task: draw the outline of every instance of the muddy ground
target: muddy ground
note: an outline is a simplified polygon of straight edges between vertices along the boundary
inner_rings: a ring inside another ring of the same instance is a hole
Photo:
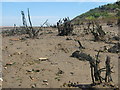
[[[77,82],[80,84],[88,84],[92,83],[90,71],[90,66],[88,61],[83,61],[76,58],[70,57],[74,51],[79,50],[79,44],[74,40],[80,40],[81,44],[86,48],[82,50],[85,53],[89,54],[94,57],[97,53],[98,50],[104,50],[104,45],[108,48],[112,47],[117,41],[115,40],[111,40],[112,44],[101,41],[97,42],[93,42],[93,38],[92,34],[84,34],[82,29],[78,28],[80,27],[75,27],[73,32],[77,35],[69,36],[57,36],[57,29],[55,28],[46,28],[42,31],[39,33],[41,33],[38,39],[32,39],[20,40],[18,39],[25,36],[20,36],[22,35],[16,36],[6,36],[2,38],[2,53],[3,73],[2,75],[3,79],[3,83],[2,87],[5,88],[29,88],[33,87],[40,88],[56,88],[63,87],[63,83],[68,83],[69,81],[73,82]],[[101,62],[100,66],[105,68],[105,62],[107,54],[109,57],[110,55],[111,61],[111,66],[113,66],[113,71],[112,75],[113,81],[117,86],[118,82],[118,54],[114,53],[110,53],[106,51],[102,51],[104,52],[100,52],[99,60],[100,58]],[[107,33],[107,36],[111,36],[111,37],[117,34],[118,30],[117,26],[112,27],[108,26],[103,26],[103,30]],[[38,58],[47,58],[47,60],[41,60]],[[8,65],[11,64],[12,62],[12,65]],[[58,72],[63,71],[60,73]]]

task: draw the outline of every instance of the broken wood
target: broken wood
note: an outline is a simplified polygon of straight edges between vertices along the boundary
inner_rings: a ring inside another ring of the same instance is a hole
[[[111,75],[111,69],[110,62],[110,58],[111,57],[107,56],[105,64],[106,64],[106,71],[105,82],[108,82],[113,81]]]
[[[79,40],[77,40],[77,41],[79,45],[79,49],[82,49],[80,48],[85,49],[85,46],[84,48]]]

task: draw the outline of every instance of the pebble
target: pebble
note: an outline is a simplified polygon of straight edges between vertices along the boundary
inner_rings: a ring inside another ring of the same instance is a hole
[[[48,85],[48,83],[44,83],[41,85]]]
[[[75,73],[71,72],[69,73],[72,75]]]
[[[35,84],[30,87],[34,88],[36,87],[36,84]]]
[[[43,80],[43,82],[49,82],[47,80]]]
[[[7,69],[7,67],[4,67],[4,69]]]
[[[0,77],[0,81],[3,81],[2,77],[1,79]]]

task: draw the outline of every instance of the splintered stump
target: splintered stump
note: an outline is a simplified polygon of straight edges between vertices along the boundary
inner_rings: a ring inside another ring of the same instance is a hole
[[[60,19],[57,23],[58,31],[58,35],[63,36],[67,36],[72,34],[73,30],[73,26],[68,18],[63,19],[64,21],[64,22],[63,24],[61,20]]]
[[[106,35],[102,28],[103,27],[96,22],[92,22],[92,25],[93,29],[91,30],[91,34],[92,33],[94,37],[94,41],[99,41],[104,40],[104,36]]]
[[[110,62],[110,58],[111,57],[107,56],[105,64],[106,64],[106,71],[105,82],[108,82],[113,81],[111,75],[111,69]]]
[[[79,60],[89,61],[90,65],[91,72],[92,84],[95,85],[99,85],[103,83],[104,85],[104,83],[108,83],[108,85],[110,81],[112,81],[111,73],[112,71],[111,72],[112,67],[110,65],[110,58],[111,57],[107,56],[106,63],[105,61],[106,67],[104,68],[100,68],[99,66],[100,60],[98,59],[99,55],[100,50],[99,52],[98,50],[98,54],[97,54],[95,59],[89,55],[87,55],[87,54],[80,51],[77,51],[73,52],[74,53],[70,56],[80,59]],[[106,72],[105,77],[103,77],[101,76],[101,72],[102,72],[105,71]],[[104,79],[105,82],[103,82]]]

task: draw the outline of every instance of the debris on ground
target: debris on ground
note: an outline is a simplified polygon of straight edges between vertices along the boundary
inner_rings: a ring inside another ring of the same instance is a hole
[[[29,70],[25,70],[28,72],[40,72],[40,70],[36,69],[37,70],[31,69]]]
[[[36,88],[36,84],[34,84],[30,86],[32,87],[30,88]]]
[[[60,81],[60,77],[58,76],[59,77],[55,77],[55,81],[56,80]]]
[[[0,77],[0,81],[3,81],[2,77],[1,79]]]
[[[21,39],[17,38],[13,38],[9,40],[13,41],[19,41]]]
[[[119,53],[120,51],[120,43],[116,43],[114,46],[109,49],[108,48],[108,52],[115,53]]]
[[[87,55],[87,54],[77,50],[78,51],[73,52],[71,56],[72,57],[78,58],[79,60],[86,61],[95,60],[89,55]]]
[[[64,72],[58,68],[58,72],[55,74],[58,75],[65,73]]]
[[[17,63],[15,62],[8,62],[8,64],[7,62],[5,66],[11,66]]]
[[[48,80],[43,80],[43,84],[41,85],[48,85]]]
[[[49,59],[47,58],[39,58],[40,61],[49,61]]]
[[[66,40],[74,40],[70,37],[67,37]]]

